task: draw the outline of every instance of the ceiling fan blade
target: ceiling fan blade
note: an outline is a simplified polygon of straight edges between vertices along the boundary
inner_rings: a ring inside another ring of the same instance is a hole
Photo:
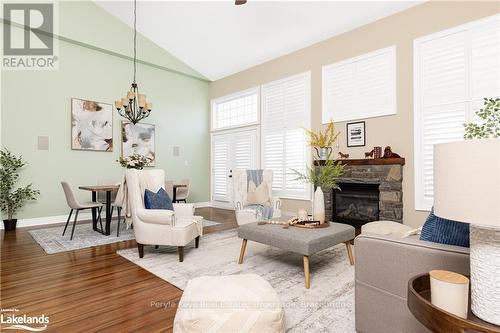
[[[242,5],[247,3],[247,0],[235,0],[235,5]]]

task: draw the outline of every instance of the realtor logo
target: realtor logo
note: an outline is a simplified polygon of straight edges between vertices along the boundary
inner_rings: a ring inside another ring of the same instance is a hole
[[[37,70],[41,69],[46,70],[56,69],[57,59],[55,52],[55,38],[53,37],[55,25],[54,3],[3,3],[3,16],[5,22],[3,32],[3,52],[2,69],[31,70]]]

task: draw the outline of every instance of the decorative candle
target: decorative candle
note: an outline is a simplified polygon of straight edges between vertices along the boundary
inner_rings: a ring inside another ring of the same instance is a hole
[[[114,103],[116,108],[120,109],[122,106],[122,100],[115,100],[115,101]]]
[[[146,106],[148,110],[152,110],[152,103],[148,102],[147,104],[146,102]]]
[[[127,96],[127,97],[129,100],[133,100],[135,96],[134,92],[130,91],[128,91]]]
[[[432,304],[446,311],[463,318],[467,318],[469,287],[469,279],[466,277],[460,274],[448,271],[440,270],[433,270],[429,272],[431,289],[431,300]]]

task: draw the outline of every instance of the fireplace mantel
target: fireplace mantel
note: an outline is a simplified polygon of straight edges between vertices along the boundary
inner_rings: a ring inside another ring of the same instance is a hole
[[[376,158],[378,159],[371,158],[368,158],[364,159],[341,159],[336,161],[341,161],[343,164],[348,165],[405,165],[405,158]],[[319,161],[315,161],[314,165],[320,165],[320,166],[325,164],[325,160],[321,160]]]

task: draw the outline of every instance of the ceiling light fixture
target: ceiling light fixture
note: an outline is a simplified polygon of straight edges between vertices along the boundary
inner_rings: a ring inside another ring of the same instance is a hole
[[[137,16],[136,14],[137,8],[136,0],[134,0],[134,28],[133,51],[133,81],[131,85],[131,88],[127,93],[126,97],[115,101],[115,107],[120,115],[130,121],[134,125],[144,118],[148,117],[152,109],[152,103],[146,102],[146,95],[139,93],[139,89],[136,80],[136,60],[137,31],[136,26]]]

